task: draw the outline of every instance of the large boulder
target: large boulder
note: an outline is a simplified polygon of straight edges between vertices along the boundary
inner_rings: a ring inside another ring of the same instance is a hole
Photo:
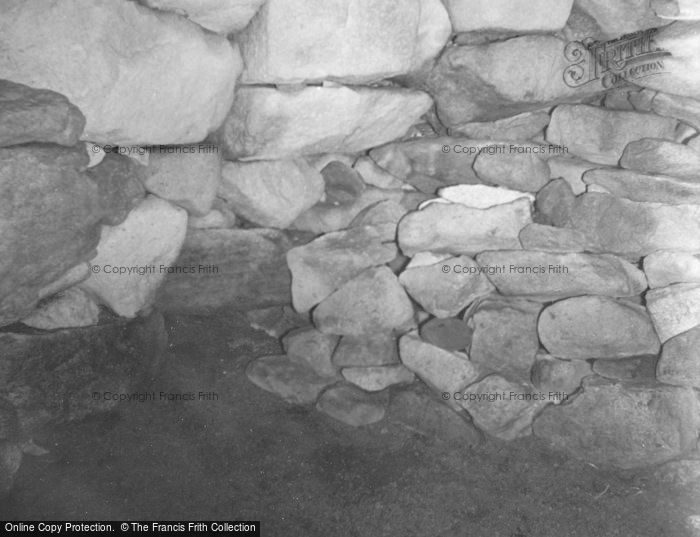
[[[71,146],[77,143],[85,125],[85,118],[78,108],[63,95],[49,90],[32,88],[21,84],[17,84],[4,80],[0,80],[0,147],[35,142],[43,142]]]
[[[54,90],[64,95],[84,113],[87,122],[81,139],[110,144],[165,144],[199,142],[220,125],[231,105],[236,79],[242,67],[239,53],[225,38],[208,33],[182,18],[148,9],[134,2],[106,0],[73,0],[48,4],[41,0],[4,0],[0,25],[0,71],[6,79],[32,86]]]
[[[446,0],[445,3],[455,32],[466,32],[488,30],[520,32],[539,32],[543,33],[554,32],[564,27],[569,16],[573,4],[573,0],[464,0]]]
[[[236,214],[260,226],[287,229],[298,216],[316,204],[324,194],[324,182],[321,175],[302,159],[289,160],[250,162],[226,162],[221,171],[222,179],[218,194]]]
[[[157,307],[166,312],[189,314],[208,314],[221,310],[239,311],[291,303],[291,276],[286,266],[285,254],[294,244],[292,237],[278,230],[264,229],[189,229],[182,249],[157,296]]]
[[[647,354],[656,354],[661,347],[651,319],[644,307],[602,296],[580,296],[556,302],[543,310],[538,323],[538,330],[541,342],[548,352],[554,356],[569,359],[588,359],[592,358],[611,359],[629,357]]]
[[[0,149],[0,283],[0,326],[11,323],[27,315],[41,297],[39,292],[71,269],[92,257],[99,240],[100,224],[106,214],[101,206],[98,186],[84,173],[88,159],[82,148],[68,149],[55,146],[28,146]]]
[[[238,89],[234,103],[218,134],[225,158],[249,160],[277,159],[298,155],[339,152],[354,153],[385,143],[403,135],[431,106],[430,97],[421,91],[387,88],[351,88],[339,86],[311,87],[286,91],[265,87],[246,86]]]
[[[603,90],[597,82],[576,88],[571,87],[565,83],[563,75],[570,63],[563,53],[566,42],[556,37],[543,35],[519,36],[499,42],[475,46],[460,46],[447,48],[438,61],[428,80],[428,89],[436,101],[438,114],[442,122],[449,127],[472,121],[487,121],[507,117],[522,112],[534,110],[562,102],[574,102]]]
[[[273,0],[267,0],[249,26],[237,37],[245,64],[242,80],[244,84],[289,84],[330,80],[354,84],[366,83],[407,73],[420,67],[439,53],[451,33],[450,20],[440,0]]]
[[[534,434],[549,442],[556,448],[565,450],[577,458],[597,464],[611,465],[625,469],[642,467],[662,463],[688,453],[696,447],[698,431],[700,427],[700,405],[692,389],[657,385],[646,385],[617,383],[595,378],[584,381],[584,391],[569,404],[547,407],[534,423]]]
[[[146,5],[159,10],[170,11],[181,14],[190,20],[211,31],[225,35],[242,30],[266,0],[139,0]]]

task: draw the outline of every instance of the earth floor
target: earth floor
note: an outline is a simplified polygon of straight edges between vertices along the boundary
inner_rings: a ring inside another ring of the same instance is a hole
[[[682,486],[655,479],[652,472],[609,472],[553,452],[532,437],[506,444],[487,441],[474,449],[419,435],[388,420],[356,430],[311,409],[293,407],[248,382],[243,369],[253,357],[280,352],[278,341],[248,327],[242,316],[169,318],[170,350],[162,373],[147,389],[170,392],[216,392],[220,398],[211,401],[122,403],[118,412],[69,426],[36,441],[53,451],[48,460],[26,456],[11,495],[0,503],[0,519],[155,520],[260,520],[264,537],[364,537],[368,536],[407,537],[614,537],[684,537],[690,535],[684,524],[687,516],[700,513],[700,484]]]

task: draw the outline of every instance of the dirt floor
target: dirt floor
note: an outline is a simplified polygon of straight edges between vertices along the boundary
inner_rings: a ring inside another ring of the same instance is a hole
[[[49,459],[26,457],[10,497],[0,503],[0,519],[260,520],[264,537],[371,537],[487,537],[640,537],[687,536],[685,517],[700,513],[700,485],[680,486],[654,480],[650,472],[611,473],[551,452],[533,438],[505,444],[488,441],[474,449],[423,437],[388,421],[355,430],[313,410],[296,408],[249,383],[243,368],[255,356],[280,352],[278,341],[248,327],[242,317],[168,319],[171,341],[166,371],[147,388],[173,392],[217,392],[219,401],[122,403],[118,414],[96,418],[37,440],[53,450]]]

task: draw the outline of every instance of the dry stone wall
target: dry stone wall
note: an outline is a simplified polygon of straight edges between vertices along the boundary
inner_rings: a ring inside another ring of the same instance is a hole
[[[11,364],[34,352],[70,354],[65,340],[120,339],[125,326],[157,313],[216,314],[232,310],[247,310],[251,323],[280,338],[285,353],[253,359],[246,372],[251,382],[295,405],[308,405],[353,427],[378,422],[390,411],[410,416],[415,385],[426,386],[441,403],[441,421],[456,429],[471,425],[504,442],[533,434],[578,458],[630,469],[686,456],[695,450],[700,429],[700,70],[700,15],[691,1],[509,0],[313,0],[118,0],[0,1],[0,361]],[[1,439],[16,452],[54,401],[32,378],[2,377],[0,413],[20,414],[19,424]],[[33,391],[32,414],[17,397],[26,383]],[[162,339],[162,326],[144,321],[140,330]],[[93,344],[96,353],[111,357],[111,346]],[[164,346],[145,351],[152,362]]]

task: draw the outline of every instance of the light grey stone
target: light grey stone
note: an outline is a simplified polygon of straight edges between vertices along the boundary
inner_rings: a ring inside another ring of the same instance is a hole
[[[692,181],[696,181],[700,175],[700,153],[687,145],[659,139],[646,138],[631,142],[627,145],[620,161],[622,167],[643,173],[652,174],[662,174]],[[692,203],[695,199],[691,198],[688,202]]]
[[[654,288],[665,287],[677,283],[695,283],[700,284],[700,255],[695,255],[684,252],[663,250],[652,253],[645,257],[643,263],[644,271],[648,280],[650,288]]]
[[[650,290],[646,295],[646,304],[659,337],[663,342],[700,324],[700,284],[680,283],[669,286]]]
[[[545,225],[536,223],[532,223],[524,227],[519,234],[519,239],[524,250],[534,250],[559,253],[576,253],[584,251],[586,244],[586,239],[582,232],[576,230]]]
[[[395,365],[342,368],[342,378],[364,390],[371,392],[380,391],[390,386],[410,383],[415,380],[415,375],[404,366],[400,364]]]
[[[602,168],[586,172],[583,177],[584,181],[590,185],[599,185],[615,196],[642,202],[657,202],[671,204],[700,204],[700,183],[688,180],[684,180],[666,176],[652,175],[616,168]]]

